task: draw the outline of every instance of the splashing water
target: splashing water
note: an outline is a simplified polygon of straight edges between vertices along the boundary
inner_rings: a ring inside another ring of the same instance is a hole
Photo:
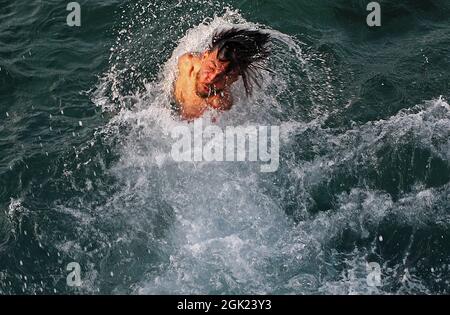
[[[380,250],[380,225],[393,218],[418,230],[424,221],[449,223],[444,209],[449,190],[448,184],[434,188],[425,182],[412,184],[409,192],[394,198],[370,175],[383,172],[379,152],[392,149],[392,155],[401,154],[402,146],[412,146],[427,151],[429,160],[449,161],[449,105],[443,100],[432,101],[400,113],[389,120],[366,124],[344,132],[321,127],[330,113],[323,105],[323,99],[332,99],[335,92],[328,82],[316,79],[321,76],[330,79],[329,69],[310,66],[316,56],[304,54],[297,40],[279,32],[267,29],[274,39],[273,68],[278,75],[265,75],[263,88],[250,100],[245,99],[240,85],[233,92],[239,96],[231,112],[220,114],[218,126],[262,124],[280,125],[282,134],[282,168],[274,175],[263,175],[250,163],[209,163],[203,162],[179,164],[172,161],[170,155],[171,138],[170,131],[175,127],[185,123],[172,116],[168,107],[173,82],[176,76],[176,59],[183,53],[205,49],[214,30],[236,24],[251,28],[260,26],[247,22],[235,11],[228,11],[224,16],[218,16],[190,29],[182,39],[162,69],[159,79],[145,85],[145,93],[137,97],[134,110],[123,110],[112,119],[111,125],[127,123],[129,127],[121,152],[120,160],[111,171],[124,187],[104,206],[119,211],[129,220],[133,231],[152,229],[159,257],[145,277],[132,285],[134,293],[232,293],[363,293],[395,290],[410,292],[426,292],[426,287],[416,275],[404,280],[405,269],[414,274],[414,269],[408,261],[408,247],[399,263],[384,261]],[[366,264],[371,261],[379,261],[385,271],[386,284],[381,288],[368,287]],[[357,240],[351,250],[338,248],[347,234]],[[290,110],[305,107],[312,116],[289,116]],[[298,98],[288,98],[300,90],[303,95],[304,103],[294,103]],[[434,212],[432,220],[428,215],[432,208]],[[110,104],[100,103],[106,110]]]
[[[65,160],[56,183],[67,197],[62,196],[51,202],[51,213],[38,219],[34,232],[41,248],[55,248],[58,263],[68,260],[79,262],[85,271],[81,291],[91,293],[178,294],[307,294],[408,293],[447,292],[449,285],[449,254],[450,154],[450,107],[444,98],[425,100],[384,119],[359,124],[352,122],[346,127],[330,127],[328,119],[345,114],[343,90],[346,84],[340,81],[339,74],[321,54],[298,39],[263,25],[249,22],[237,11],[224,6],[196,0],[194,5],[203,5],[203,15],[177,15],[177,10],[187,5],[184,1],[170,2],[158,5],[150,3],[132,8],[136,15],[131,21],[125,15],[109,57],[109,67],[92,93],[92,100],[109,120],[106,125],[95,130],[93,139],[83,146],[76,147],[73,161]],[[232,25],[262,29],[273,37],[270,65],[275,74],[265,73],[263,85],[250,99],[246,99],[241,81],[234,86],[235,104],[231,111],[223,113],[208,112],[203,121],[223,128],[229,126],[280,125],[280,167],[276,173],[261,173],[259,165],[251,162],[207,162],[177,163],[170,156],[173,140],[170,133],[175,127],[184,126],[192,130],[193,125],[179,119],[170,109],[172,88],[176,75],[177,58],[186,52],[201,51],[206,48],[214,31]],[[23,216],[30,204],[25,197],[11,200],[7,225],[20,232]],[[379,264],[382,272],[381,286],[369,286],[367,264],[373,262]],[[53,219],[63,224],[46,233],[40,232],[40,226],[51,225]],[[169,14],[168,21],[179,20],[179,24],[156,22],[162,14]],[[56,282],[52,275],[48,288]]]

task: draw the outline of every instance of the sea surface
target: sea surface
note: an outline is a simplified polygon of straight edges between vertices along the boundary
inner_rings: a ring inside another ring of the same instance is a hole
[[[80,1],[82,26],[67,26],[67,0],[0,0],[0,294],[450,294],[450,29],[450,2],[446,0],[381,0],[381,27],[369,27],[366,23],[368,0],[284,0],[280,1],[238,0],[215,1],[197,0]],[[192,125],[176,117],[169,106],[178,55],[205,50],[215,30],[233,26],[262,29],[272,35],[272,56],[269,62],[272,72],[263,73],[263,85],[247,100],[238,82],[234,90],[236,102],[231,111],[217,115],[216,126],[280,126],[280,166],[275,173],[262,173],[257,162],[175,162],[171,157],[171,129]],[[70,282],[72,261],[80,266],[80,283]]]

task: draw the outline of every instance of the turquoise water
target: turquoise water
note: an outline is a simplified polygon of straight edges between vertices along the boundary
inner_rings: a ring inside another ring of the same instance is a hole
[[[256,1],[81,1],[81,27],[66,26],[66,3],[59,1],[0,1],[0,294],[122,293],[143,294],[170,293],[245,294],[363,294],[450,293],[450,107],[448,103],[450,63],[450,4],[443,0],[379,1],[382,8],[382,27],[370,29],[366,24],[366,1]],[[248,101],[237,88],[235,107],[220,117],[218,126],[280,125],[280,169],[274,173],[261,173],[255,163],[176,163],[170,159],[171,129],[187,124],[172,116],[169,106],[176,57],[185,52],[204,50],[213,30],[234,24],[265,29],[273,35],[273,54],[270,64],[275,74],[265,74],[263,87]],[[81,264],[81,287],[68,287],[66,265],[72,261]],[[366,263],[378,263],[381,271],[381,286],[368,286]]]

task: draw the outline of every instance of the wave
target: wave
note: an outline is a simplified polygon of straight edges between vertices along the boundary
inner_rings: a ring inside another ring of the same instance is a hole
[[[261,24],[249,22],[237,11],[218,5],[208,4],[202,12],[179,18],[176,3],[166,3],[167,9],[149,4],[156,17],[142,18],[139,5],[133,20],[125,17],[109,59],[109,66],[92,94],[92,100],[110,121],[96,130],[93,139],[58,160],[43,190],[32,184],[22,198],[11,200],[7,213],[2,217],[0,244],[26,232],[32,234],[36,250],[55,263],[47,263],[41,271],[51,293],[63,260],[78,261],[84,268],[82,292],[135,293],[169,293],[249,294],[446,292],[449,228],[449,104],[443,99],[426,101],[387,118],[346,128],[327,127],[327,120],[343,113],[338,100],[345,87],[327,58],[299,39]],[[273,36],[272,74],[265,74],[262,88],[247,100],[241,82],[235,86],[236,104],[229,113],[207,113],[205,121],[218,127],[280,126],[280,169],[274,174],[263,174],[255,162],[175,163],[170,154],[173,141],[170,131],[182,125],[192,130],[193,126],[173,115],[169,106],[178,57],[185,52],[205,50],[213,30],[232,25],[261,29]],[[381,287],[367,287],[367,262],[379,262],[383,275]],[[440,250],[431,257],[423,252],[424,244],[432,244]],[[27,290],[44,290],[38,279],[33,286],[29,280]],[[46,189],[58,197],[38,199]],[[34,224],[30,229],[23,228],[22,217]],[[156,21],[163,12],[173,17]],[[183,27],[171,25],[177,16]],[[67,290],[64,282],[57,290]],[[431,267],[434,275],[426,275]],[[16,278],[21,286],[24,279]]]

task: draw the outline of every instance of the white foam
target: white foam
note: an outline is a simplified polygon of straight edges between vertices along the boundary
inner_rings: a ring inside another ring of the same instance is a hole
[[[339,293],[367,293],[365,265],[368,249],[355,250],[353,258],[348,264],[354,270],[355,278],[349,279],[337,273],[339,269],[333,265],[334,256],[328,257],[324,249],[346,229],[351,229],[363,239],[371,237],[372,230],[389,214],[402,215],[409,224],[418,225],[423,223],[430,205],[444,198],[449,186],[432,189],[417,185],[412,192],[395,202],[387,192],[361,186],[339,193],[333,211],[310,214],[314,201],[311,195],[313,188],[324,183],[334,176],[334,172],[349,165],[377,165],[377,151],[385,144],[396,145],[413,135],[418,143],[446,161],[450,160],[449,128],[450,112],[448,103],[441,99],[426,102],[410,110],[405,110],[388,119],[365,124],[341,133],[320,127],[327,115],[319,116],[308,122],[279,117],[286,105],[278,101],[270,88],[287,86],[285,78],[265,76],[264,88],[248,102],[238,92],[237,103],[231,111],[220,115],[218,126],[235,125],[245,126],[255,123],[281,125],[282,142],[281,149],[285,154],[281,171],[274,177],[260,175],[255,165],[248,163],[176,163],[170,158],[171,139],[170,132],[175,126],[184,125],[193,128],[190,124],[173,117],[168,107],[173,82],[176,76],[176,62],[178,57],[188,51],[200,51],[205,48],[215,28],[229,26],[237,22],[246,27],[258,27],[247,22],[235,11],[228,11],[225,15],[191,28],[181,40],[162,70],[157,81],[147,83],[144,95],[123,96],[112,90],[113,98],[133,98],[135,105],[132,109],[122,107],[102,132],[106,137],[121,137],[120,159],[110,171],[123,186],[103,207],[126,214],[131,228],[139,231],[159,210],[157,201],[162,200],[173,210],[175,219],[164,241],[172,246],[161,248],[170,259],[163,264],[158,275],[150,274],[134,286],[137,293],[291,293],[314,292]],[[282,56],[308,70],[308,61],[297,42],[288,36],[269,29],[273,36],[296,53]],[[117,84],[112,70],[106,75],[93,98],[106,112],[115,107],[108,100],[108,86]],[[309,160],[301,158],[302,152],[291,150],[298,136],[307,138],[317,153]],[[294,197],[296,214],[303,219],[297,224],[283,211],[282,196],[290,193]],[[322,105],[312,96],[312,101],[318,114]],[[438,136],[442,140],[437,144],[431,140]],[[448,220],[444,213],[440,213],[440,220]],[[328,269],[324,273],[318,266]],[[288,182],[284,187],[280,182]]]

